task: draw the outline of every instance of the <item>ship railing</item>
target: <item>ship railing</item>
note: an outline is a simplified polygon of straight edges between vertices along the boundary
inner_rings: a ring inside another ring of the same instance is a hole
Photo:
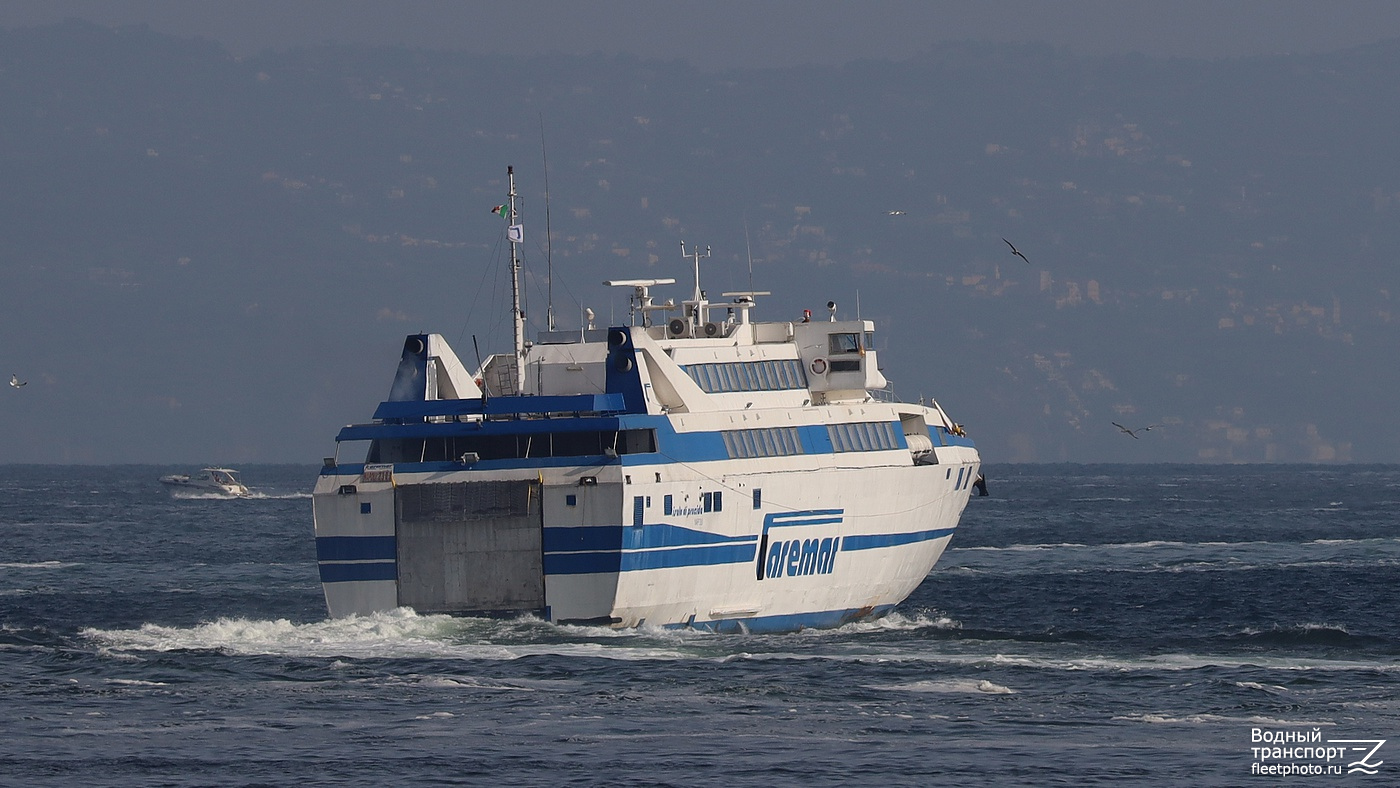
[[[895,395],[892,385],[882,389],[868,389],[867,392],[873,400],[886,403],[894,403],[899,401]]]

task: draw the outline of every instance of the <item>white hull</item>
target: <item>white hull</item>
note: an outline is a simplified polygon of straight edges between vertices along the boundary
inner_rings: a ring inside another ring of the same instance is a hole
[[[968,498],[979,460],[970,446],[939,447],[939,464],[911,464],[907,450],[691,463],[534,468],[527,471],[377,472],[384,481],[366,483],[362,473],[323,472],[313,497],[318,544],[330,548],[321,550],[325,597],[332,616],[366,614],[406,605],[423,612],[480,613],[532,612],[550,620],[626,627],[646,625],[761,631],[832,625],[885,614],[917,588],[947,546]],[[536,499],[522,519],[539,526],[538,542],[503,546],[506,553],[538,550],[538,561],[510,559],[521,571],[495,579],[502,584],[534,582],[528,574],[538,570],[541,596],[522,595],[525,604],[503,608],[414,604],[415,589],[400,589],[406,574],[434,576],[450,600],[452,579],[480,576],[483,563],[503,564],[468,548],[453,552],[451,532],[471,530],[472,522],[451,523],[431,537],[433,568],[399,566],[422,560],[408,554],[395,490],[512,480],[521,486],[516,494]],[[720,492],[721,509],[713,512],[713,492]],[[348,549],[358,541],[371,552]],[[706,492],[711,493],[711,511],[705,511]],[[639,525],[636,499],[642,500]]]

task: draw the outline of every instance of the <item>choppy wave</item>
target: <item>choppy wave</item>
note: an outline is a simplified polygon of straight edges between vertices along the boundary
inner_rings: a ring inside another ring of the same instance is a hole
[[[1015,694],[1014,690],[984,679],[938,679],[934,680],[923,680],[898,684],[881,685],[877,684],[866,684],[867,688],[878,690],[926,693],[975,693],[998,694]]]
[[[1019,544],[999,546],[952,546],[948,553],[995,552],[1019,552],[1057,550],[1130,550],[1160,548],[1198,548],[1298,547],[1311,544],[1335,546],[1354,545],[1400,545],[1400,538],[1380,537],[1352,539],[1328,539],[1322,538],[1301,542],[1249,541],[1228,542],[1216,541],[1191,542],[1166,540],[1100,543],[1096,544],[1071,542]]]
[[[1384,646],[1387,639],[1369,635],[1359,635],[1349,632],[1346,627],[1335,625],[1309,623],[1295,626],[1276,626],[1266,629],[1246,628],[1233,636],[1233,639],[1247,643],[1274,646],[1305,646],[1310,645],[1358,647],[1373,646]]]
[[[1139,714],[1117,715],[1110,718],[1116,721],[1138,722],[1152,724],[1192,724],[1266,725],[1279,727],[1298,726],[1336,726],[1335,722],[1323,720],[1296,720],[1255,715],[1245,716],[1235,716],[1207,713],[1184,715],[1174,715],[1143,713]]]
[[[54,561],[26,562],[16,562],[0,563],[0,569],[33,569],[48,570],[69,568],[79,566],[82,564],[71,562]]]
[[[1108,571],[1149,573],[1232,572],[1278,569],[1301,569],[1361,567],[1388,567],[1400,565],[1400,539],[1392,537],[1367,537],[1359,538],[1323,538],[1292,542],[1267,540],[1223,541],[1142,540],[1095,544],[1073,541],[960,547],[953,544],[933,572],[964,572],[1027,576]]]
[[[1248,781],[1249,727],[1324,726],[1339,738],[1383,737],[1400,719],[1400,631],[1389,611],[1400,587],[1400,512],[1393,492],[1367,480],[1351,489],[1297,470],[1240,471],[1135,469],[1124,473],[1081,473],[1044,470],[992,486],[997,499],[973,499],[943,563],[893,615],[827,630],[766,634],[564,626],[529,617],[501,620],[418,614],[407,611],[325,621],[306,502],[247,499],[231,505],[176,500],[149,485],[150,469],[64,469],[28,472],[49,481],[0,498],[0,566],[5,585],[26,591],[0,594],[0,683],[18,689],[6,696],[7,736],[19,773],[53,774],[50,784],[112,781],[201,785],[224,780],[235,757],[248,782],[316,782],[344,767],[368,782],[431,782],[445,774],[515,774],[532,785],[587,780],[575,765],[606,761],[617,782],[655,782],[655,753],[693,750],[689,764],[726,767],[736,786],[791,781],[793,776],[901,784],[932,762],[943,781],[979,784],[1056,774],[1083,785],[1115,785],[1151,774],[1188,774],[1210,784]],[[316,468],[265,470],[266,498],[297,498]],[[111,753],[160,753],[113,776]],[[523,772],[520,745],[549,755]],[[856,765],[848,775],[819,771],[837,762]]]

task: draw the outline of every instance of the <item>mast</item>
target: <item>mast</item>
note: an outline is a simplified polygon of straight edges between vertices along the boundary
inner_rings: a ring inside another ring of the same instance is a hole
[[[543,117],[540,113],[542,158],[544,169],[544,195],[546,214],[546,251],[547,273],[547,301],[546,324],[547,330],[551,332],[555,331],[555,323],[552,291],[553,287],[552,258],[552,234],[550,224],[550,206],[548,178],[547,152],[545,146]]]
[[[508,196],[508,220],[507,237],[510,248],[510,265],[512,296],[512,312],[514,328],[514,377],[515,393],[519,395],[524,393],[525,376],[524,361],[524,313],[521,306],[519,275],[520,265],[517,248],[523,237],[521,225],[517,224],[516,200],[517,196],[515,188],[513,166],[508,166],[509,191]]]
[[[700,285],[700,259],[710,257],[710,247],[706,246],[703,256],[697,247],[690,253],[686,252],[685,242],[681,240],[681,250],[684,257],[692,258],[694,278],[693,305],[693,325],[701,327],[708,319],[705,297]]]

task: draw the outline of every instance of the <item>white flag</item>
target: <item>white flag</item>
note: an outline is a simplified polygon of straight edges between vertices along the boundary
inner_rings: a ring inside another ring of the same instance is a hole
[[[523,243],[523,225],[517,224],[508,226],[507,231],[507,238],[509,242],[516,243]]]

